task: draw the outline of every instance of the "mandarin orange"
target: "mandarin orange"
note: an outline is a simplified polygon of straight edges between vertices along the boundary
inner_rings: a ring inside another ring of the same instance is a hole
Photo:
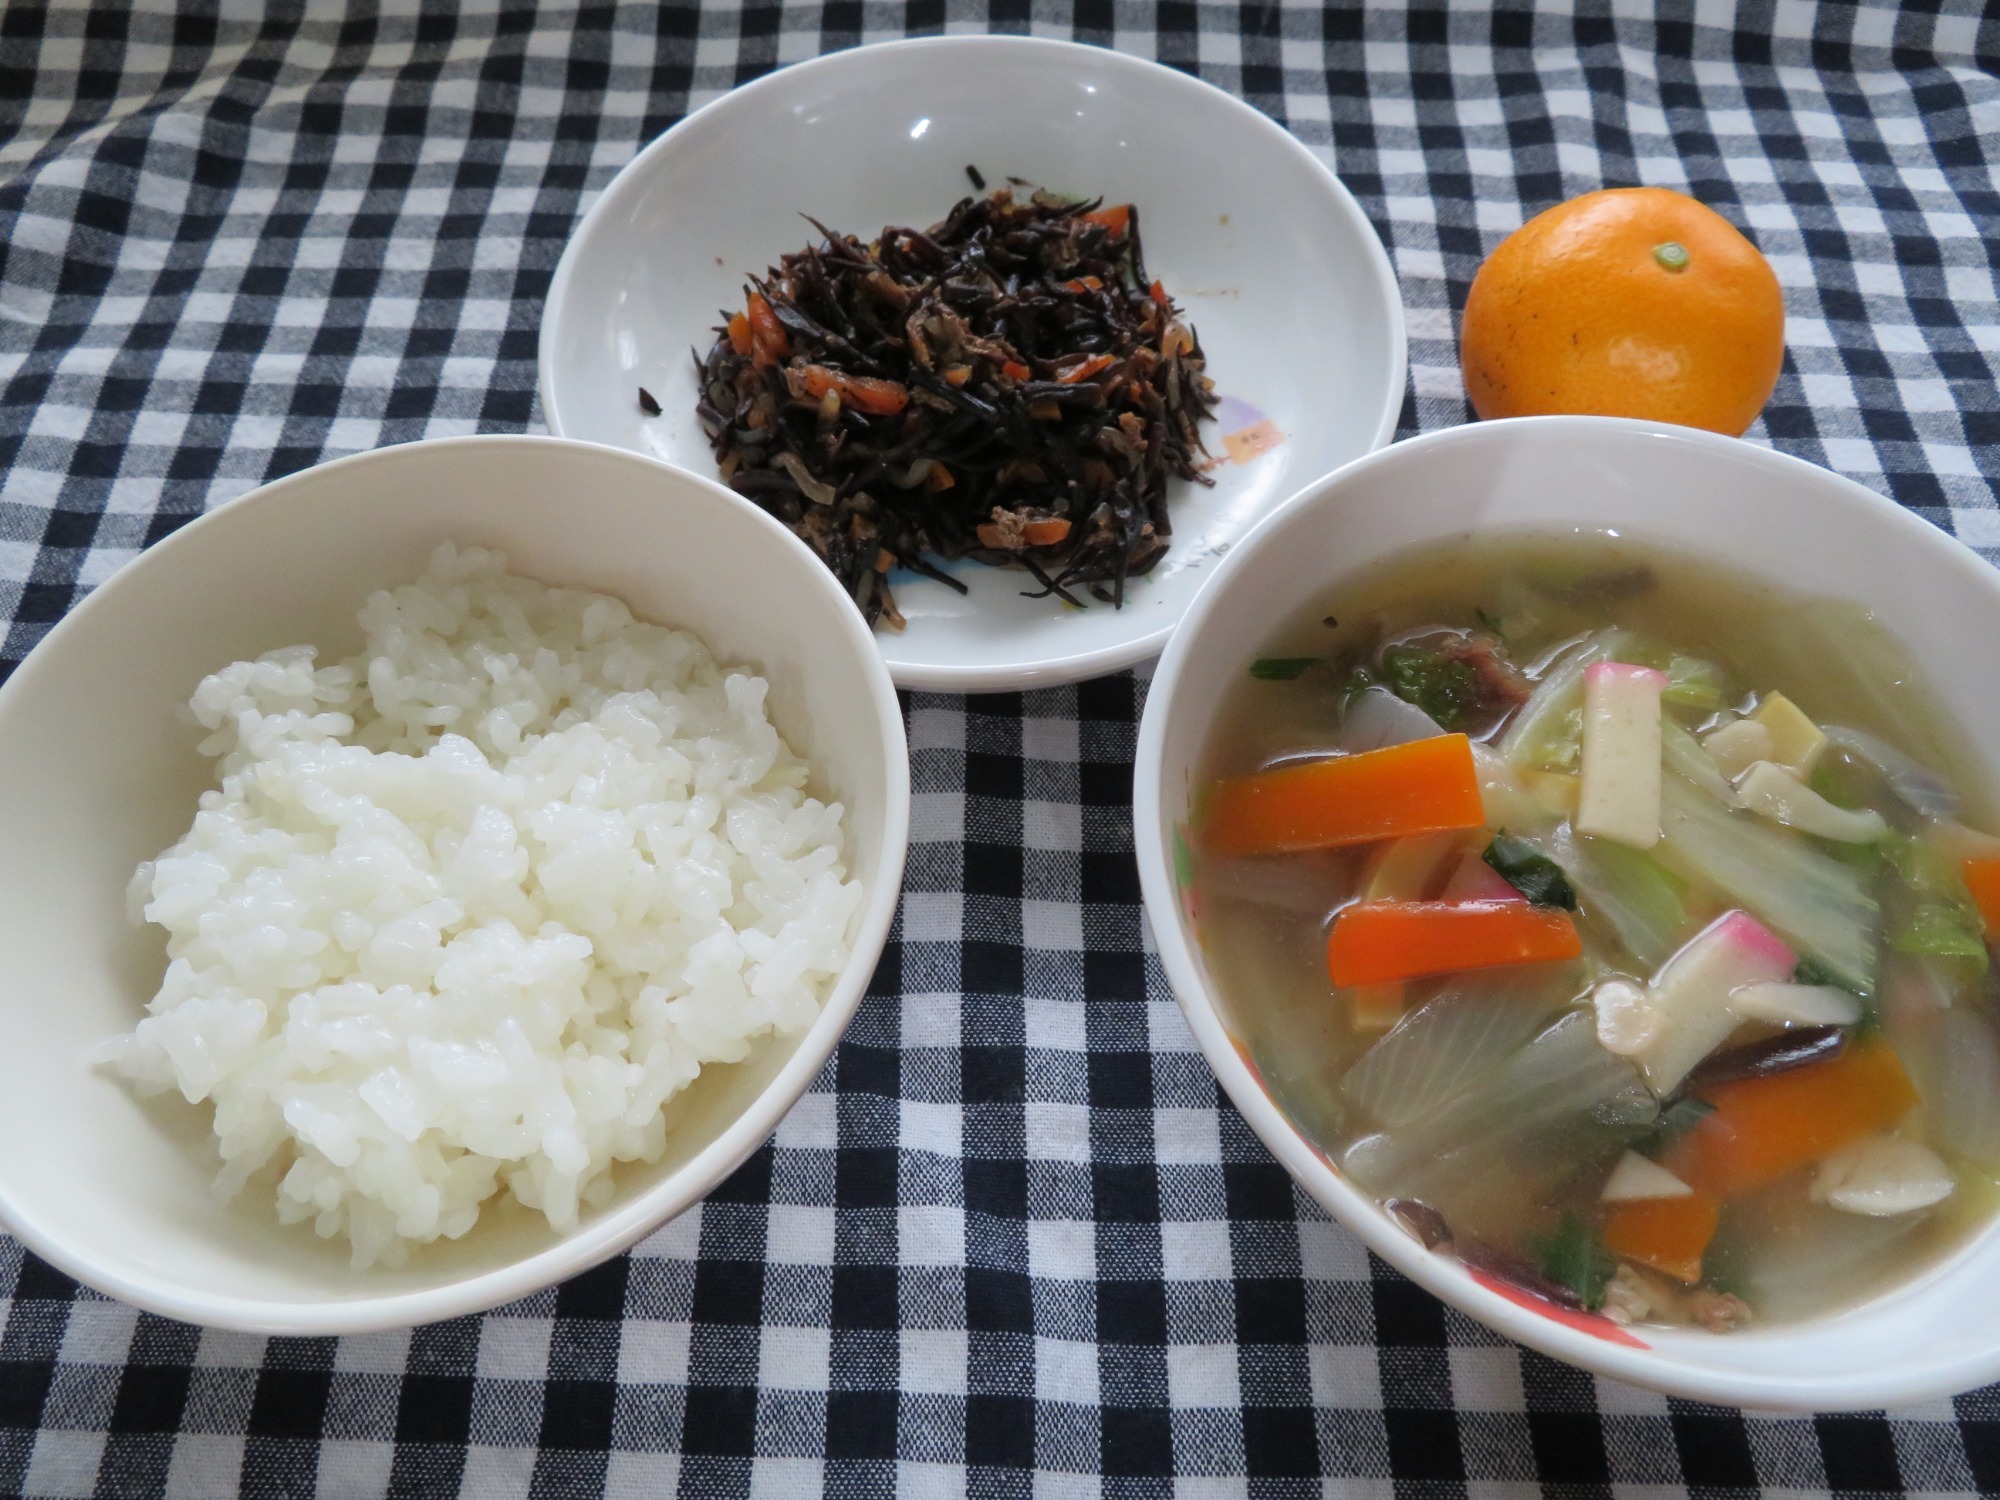
[[[1460,356],[1466,390],[1480,418],[1568,413],[1650,418],[1738,436],[1753,422],[1773,391],[1783,358],[1784,306],[1777,278],[1762,254],[1724,218],[1694,199],[1665,188],[1602,189],[1559,204],[1530,220],[1495,249],[1474,278],[1461,327]]]

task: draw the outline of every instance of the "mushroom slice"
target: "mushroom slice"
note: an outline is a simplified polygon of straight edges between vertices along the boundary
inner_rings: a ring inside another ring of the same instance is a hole
[[[1887,1217],[1921,1210],[1941,1202],[1955,1190],[1955,1180],[1940,1156],[1922,1143],[1897,1136],[1875,1135],[1850,1144],[1823,1160],[1810,1189],[1812,1198],[1840,1211],[1875,1217]]]

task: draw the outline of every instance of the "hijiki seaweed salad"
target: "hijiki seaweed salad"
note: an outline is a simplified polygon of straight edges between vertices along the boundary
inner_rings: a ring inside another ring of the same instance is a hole
[[[897,565],[966,591],[939,563],[965,559],[1024,570],[1038,586],[1029,596],[1122,605],[1128,580],[1149,572],[1169,547],[1168,480],[1210,483],[1199,425],[1217,405],[1198,338],[1164,288],[1145,271],[1137,207],[1003,189],[962,200],[929,229],[888,226],[872,244],[813,223],[824,242],[785,257],[751,285],[698,367],[699,415],[727,484],[786,523],[835,572],[870,622],[903,628],[887,575]]]

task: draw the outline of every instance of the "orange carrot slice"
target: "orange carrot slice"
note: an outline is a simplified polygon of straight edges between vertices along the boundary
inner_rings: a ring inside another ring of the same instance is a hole
[[[1288,766],[1222,781],[1214,789],[1203,835],[1209,850],[1220,857],[1278,853],[1357,844],[1416,834],[1480,827],[1485,820],[1477,773],[1466,736],[1450,734],[1354,755]]]
[[[730,318],[727,325],[727,335],[734,351],[740,356],[750,356],[753,352],[754,345],[748,318],[744,313],[737,313]]]
[[[1028,365],[1015,361],[1003,361],[1001,368],[1004,374],[1010,379],[1018,383],[1030,380],[1033,374],[1032,370]]]
[[[1981,913],[1986,934],[1990,940],[2000,941],[2000,857],[1967,858],[1963,864],[1963,873],[1966,884]]]
[[[1082,216],[1084,222],[1101,225],[1113,236],[1122,236],[1128,232],[1131,210],[1129,205],[1117,205],[1099,209]]]
[[[1073,366],[1059,373],[1057,377],[1059,383],[1074,384],[1102,372],[1116,362],[1113,356],[1106,354],[1099,354],[1085,359]]]
[[[803,372],[805,389],[811,396],[822,397],[830,390],[837,392],[844,403],[861,412],[877,415],[891,415],[903,411],[910,399],[907,388],[897,382],[869,377],[849,375],[816,365],[808,365]]]
[[[1664,1165],[1699,1192],[1727,1200],[1767,1185],[1857,1139],[1893,1125],[1919,1102],[1919,1096],[1889,1044],[1879,1040],[1853,1045],[1836,1058],[1788,1072],[1715,1085],[1701,1093],[1715,1108],[1676,1143]]]
[[[1040,547],[1057,545],[1066,539],[1072,528],[1072,522],[1063,518],[1048,518],[1028,521],[1023,528],[1023,537],[1029,547]]]
[[[1573,922],[1566,912],[1516,901],[1451,903],[1382,901],[1352,905],[1338,913],[1328,939],[1327,962],[1333,985],[1344,988],[1467,970],[1576,958],[1583,950]]]
[[[1709,1195],[1698,1192],[1680,1197],[1623,1201],[1613,1206],[1607,1218],[1603,1236],[1604,1246],[1616,1257],[1643,1264],[1691,1286],[1701,1280],[1703,1254],[1716,1229],[1721,1205]]]
[[[754,352],[754,362],[761,367],[775,364],[790,354],[789,337],[767,300],[761,294],[751,293],[747,300],[747,319]]]

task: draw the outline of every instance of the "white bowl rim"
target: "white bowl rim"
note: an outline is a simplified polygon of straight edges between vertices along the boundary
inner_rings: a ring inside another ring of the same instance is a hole
[[[564,448],[612,458],[699,488],[751,516],[773,538],[811,561],[810,576],[840,604],[841,627],[870,681],[870,704],[884,748],[887,789],[881,869],[863,908],[849,960],[799,1047],[745,1110],[710,1144],[655,1186],[544,1249],[502,1267],[438,1287],[332,1303],[276,1301],[192,1293],[99,1268],[90,1256],[50,1237],[0,1189],[0,1224],[38,1257],[80,1282],[150,1312],[192,1323],[270,1335],[338,1335],[405,1327],[493,1309],[572,1277],[621,1252],[707,1196],[766,1141],[832,1055],[866,993],[898,907],[909,836],[910,782],[907,746],[897,692],[857,610],[810,549],[772,516],[712,480],[615,446],[534,434],[473,434],[422,440],[354,453],[278,478],[206,512],[147,548],[68,611],[0,686],[0,711],[53,655],[43,649],[89,615],[105,592],[135,570],[157,568],[246,511],[281,502],[304,482],[396,461],[415,449],[536,446]]]
[[[726,92],[689,113],[643,147],[613,177],[570,235],[550,284],[538,336],[537,389],[544,421],[552,435],[563,436],[564,426],[554,381],[555,335],[586,241],[600,223],[620,215],[652,162],[673,149],[676,137],[709,114],[756,110],[766,93],[790,86],[800,76],[850,67],[861,53],[1007,48],[1030,56],[1089,56],[1095,65],[1153,78],[1155,83],[1211,95],[1214,102],[1246,119],[1281,151],[1306,165],[1356,232],[1388,321],[1392,375],[1368,450],[1379,453],[1394,437],[1409,385],[1408,338],[1401,289],[1386,246],[1354,196],[1335,171],[1287,129],[1245,101],[1207,81],[1161,63],[1096,45],[1053,38],[983,34],[955,34],[872,42],[788,64]],[[1065,684],[1122,670],[1159,655],[1186,616],[1114,645],[1003,666],[897,666],[892,673],[900,686],[924,691],[970,693],[1015,691]],[[1302,488],[1312,488],[1326,477],[1308,479]],[[1264,519],[1285,508],[1281,500]]]
[[[1231,1041],[1183,931],[1158,809],[1162,806],[1161,766],[1169,705],[1194,641],[1236,572],[1262,549],[1281,545],[1282,521],[1382,466],[1404,462],[1409,452],[1486,443],[1499,434],[1531,427],[1552,433],[1616,431],[1694,445],[1792,476],[1801,470],[1930,549],[1940,564],[1975,572],[1989,592],[2000,594],[2000,574],[1964,544],[1887,497],[1829,469],[1745,441],[1686,427],[1635,419],[1555,415],[1476,422],[1440,430],[1365,455],[1298,492],[1258,524],[1205,581],[1153,675],[1135,749],[1134,833],[1143,904],[1168,983],[1202,1051],[1240,1114],[1301,1187],[1370,1250],[1427,1291],[1522,1345],[1584,1369],[1692,1400],[1776,1412],[1839,1411],[1896,1407],[1956,1394],[2000,1379],[2000,1347],[1933,1365],[1917,1359],[1901,1371],[1826,1374],[1811,1378],[1697,1370],[1653,1349],[1626,1347],[1516,1304],[1473,1279],[1455,1260],[1429,1251],[1316,1154],[1265,1091]]]

